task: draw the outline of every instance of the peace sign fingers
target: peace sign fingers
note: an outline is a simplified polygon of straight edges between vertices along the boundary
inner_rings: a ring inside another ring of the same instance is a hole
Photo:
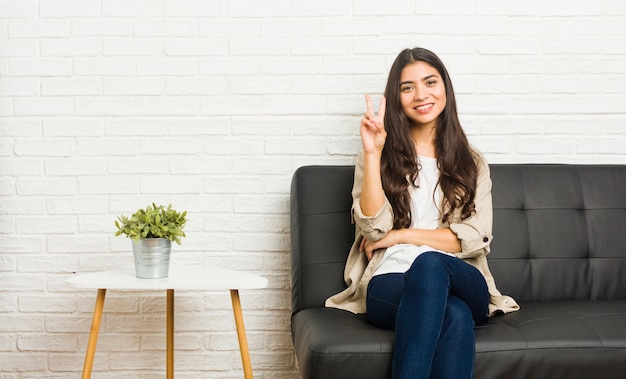
[[[380,102],[378,114],[375,113],[372,103],[371,96],[368,94],[365,95],[367,111],[366,115],[369,118],[375,118],[371,121],[374,121],[382,124],[384,122],[384,118],[386,106],[386,100],[384,96],[381,97]]]
[[[367,109],[367,113],[374,114],[374,112],[371,97],[369,94],[365,94],[365,97]]]
[[[378,113],[377,117],[382,123],[384,120],[384,119],[386,108],[386,100],[385,96],[382,96],[380,100],[379,110]]]
[[[365,97],[367,110],[361,122],[361,127],[360,131],[364,149],[366,152],[371,151],[382,151],[386,137],[386,133],[384,125],[384,119],[386,104],[384,96],[381,99],[378,114],[374,112],[372,101],[370,96],[366,94]]]

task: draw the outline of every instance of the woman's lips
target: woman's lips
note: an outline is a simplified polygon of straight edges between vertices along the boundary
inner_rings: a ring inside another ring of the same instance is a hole
[[[427,104],[419,105],[413,108],[417,111],[417,112],[423,114],[427,113],[431,110],[434,105],[433,103],[429,103]]]

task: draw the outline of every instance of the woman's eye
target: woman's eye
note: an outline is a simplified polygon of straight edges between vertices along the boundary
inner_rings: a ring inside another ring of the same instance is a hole
[[[429,86],[435,85],[438,82],[435,80],[429,80],[425,83]]]
[[[404,86],[402,87],[401,88],[401,92],[407,92],[412,90],[414,88],[411,86]]]

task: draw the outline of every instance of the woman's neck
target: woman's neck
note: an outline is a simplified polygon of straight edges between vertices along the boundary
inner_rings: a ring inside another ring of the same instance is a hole
[[[435,144],[436,132],[435,127],[422,127],[414,126],[411,133],[418,155],[426,157],[436,157]]]

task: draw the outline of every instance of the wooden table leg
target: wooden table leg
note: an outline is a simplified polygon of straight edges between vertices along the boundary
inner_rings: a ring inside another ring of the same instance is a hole
[[[250,358],[245,330],[241,305],[238,290],[236,289],[231,289],[230,291],[235,321],[238,337],[245,379],[253,379],[252,367]]]
[[[166,333],[167,345],[167,368],[167,379],[174,379],[174,289],[167,289],[167,308],[166,310],[167,314],[166,318],[167,329]]]
[[[95,307],[94,309],[91,328],[87,348],[84,364],[82,379],[88,379],[91,377],[96,347],[102,315],[105,297],[106,293],[106,289],[98,289]]]

